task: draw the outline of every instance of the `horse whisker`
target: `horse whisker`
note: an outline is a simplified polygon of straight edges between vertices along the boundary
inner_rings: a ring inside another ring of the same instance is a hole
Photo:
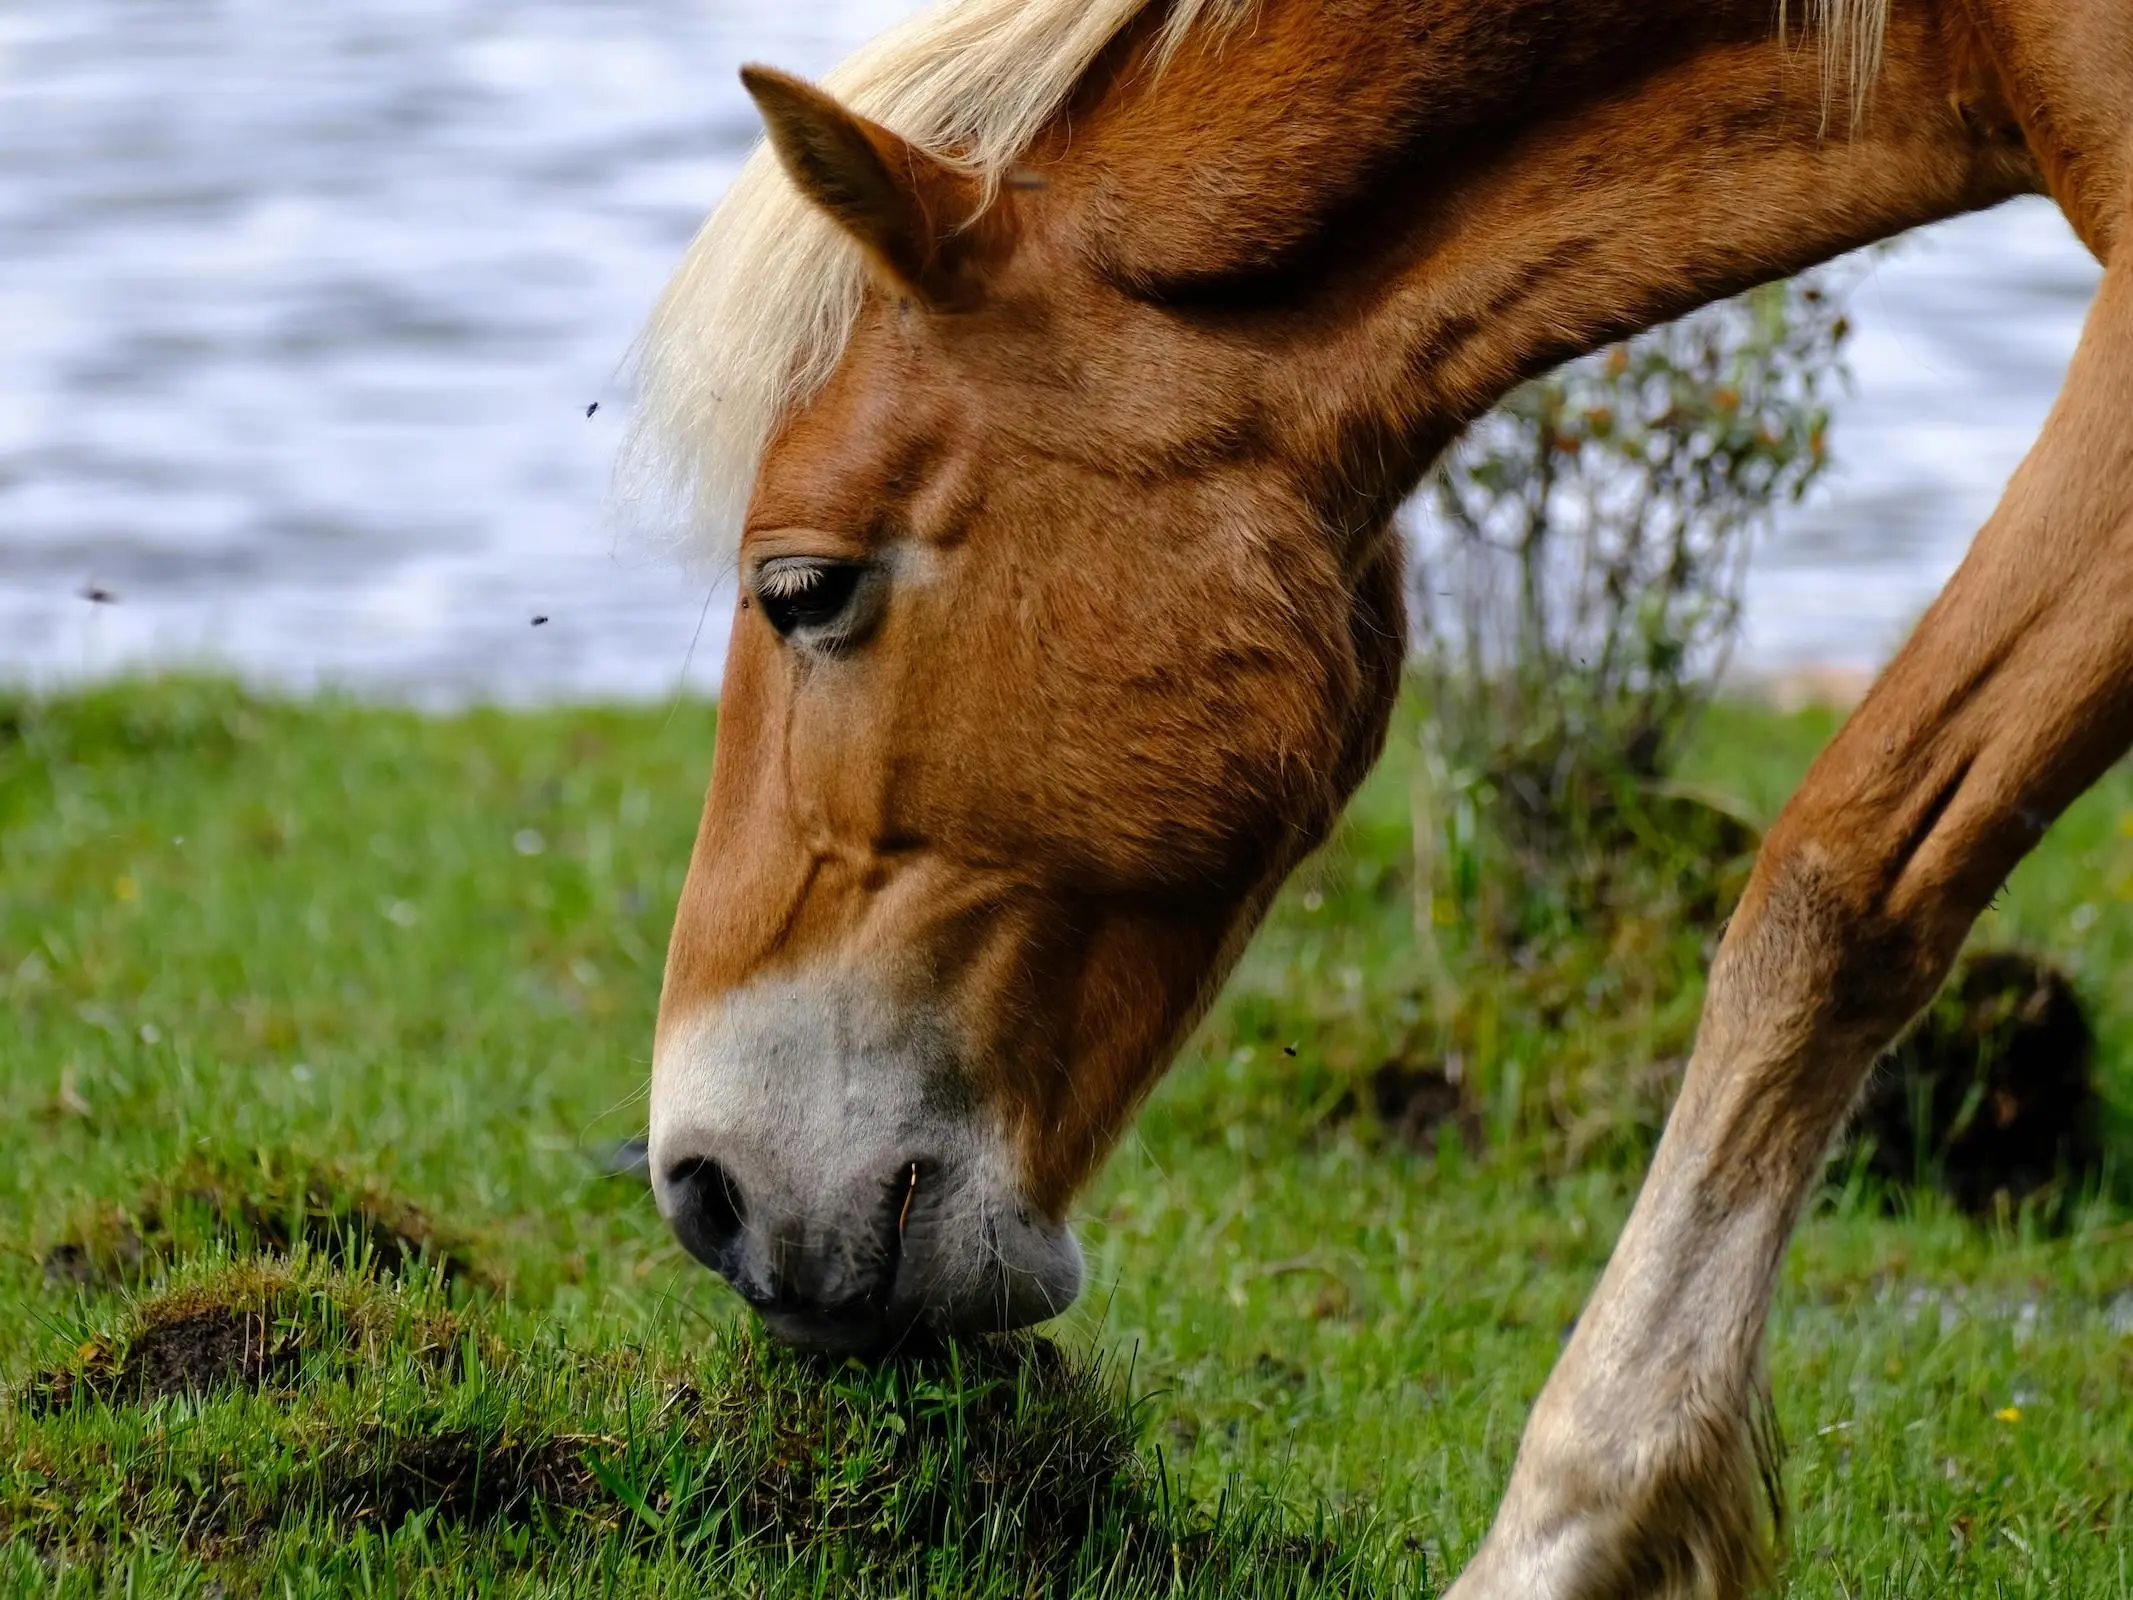
[[[897,1232],[899,1240],[904,1236],[912,1206],[918,1190],[920,1178],[920,1164],[914,1160],[910,1165],[907,1185],[897,1220]]]

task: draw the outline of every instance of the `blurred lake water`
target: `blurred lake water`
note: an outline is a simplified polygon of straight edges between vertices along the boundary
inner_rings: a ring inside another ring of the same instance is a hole
[[[287,687],[327,685],[430,702],[656,695],[717,682],[728,602],[709,573],[617,523],[609,478],[624,411],[617,370],[666,274],[757,132],[734,69],[752,59],[816,74],[906,10],[901,0],[696,0],[343,0],[321,7],[266,0],[0,0],[0,351],[0,680],[50,683],[150,664],[209,665]],[[1856,389],[1832,435],[1841,468],[1814,502],[1790,516],[1756,562],[1742,659],[1753,669],[1880,660],[1952,567],[2048,408],[2098,274],[2051,207],[2027,201],[1926,232],[1874,266],[1854,300]]]

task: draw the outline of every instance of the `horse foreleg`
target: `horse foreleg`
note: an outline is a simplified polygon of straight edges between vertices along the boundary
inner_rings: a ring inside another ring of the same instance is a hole
[[[1973,920],[2044,827],[2133,740],[2133,260],[2106,275],[2055,412],[1960,570],[1773,827],[1714,964],[1694,1056],[1642,1192],[1598,1287],[1531,1416],[1498,1519],[1453,1594],[1456,1600],[1743,1595],[1765,1575],[1777,1487],[1760,1352],[1773,1282],[1801,1205],[1874,1057],[1937,989]]]

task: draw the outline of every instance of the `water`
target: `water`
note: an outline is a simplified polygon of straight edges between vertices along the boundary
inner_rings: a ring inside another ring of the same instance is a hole
[[[783,7],[663,0],[342,0],[324,7],[265,0],[0,0],[0,351],[0,678],[50,682],[153,664],[208,664],[288,687],[330,684],[427,701],[657,695],[717,681],[726,603],[709,574],[615,528],[608,477],[621,423],[616,370],[659,285],[756,131],[733,69],[751,58],[817,73],[905,9],[899,0],[803,0]],[[2048,206],[2026,204],[1936,230],[1880,264],[1857,300],[1859,389],[1833,435],[1845,470],[1764,551],[1751,592],[1746,658],[1756,666],[1877,660],[1951,567],[2050,403],[2097,273]]]
[[[1784,520],[1751,570],[1742,656],[1751,665],[1773,670],[1809,665],[1873,666],[1886,658],[1952,571],[2042,424],[2059,387],[2101,272],[2049,201],[2027,198],[1918,231],[1872,262],[1852,297],[1854,393],[1839,409],[1830,436],[1836,464],[1824,488]]]

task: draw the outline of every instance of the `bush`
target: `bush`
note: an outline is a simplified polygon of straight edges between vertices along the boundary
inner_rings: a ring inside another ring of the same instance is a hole
[[[1453,450],[1422,496],[1411,565],[1421,720],[1414,806],[1417,928],[1425,967],[1424,1025],[1447,1072],[1498,1133],[1541,1132],[1571,1160],[1609,1151],[1635,1159],[1657,1127],[1692,1034],[1703,968],[1753,857],[1758,831],[1723,803],[1665,782],[1697,714],[1709,698],[1737,631],[1748,553],[1781,506],[1806,494],[1828,462],[1826,397],[1841,377],[1846,318],[1825,277],[1770,285],[1575,363],[1518,391]],[[1504,1018],[1536,1019],[1552,1041],[1545,1058],[1523,1063],[1501,1054]]]
[[[1826,466],[1827,394],[1840,376],[1847,321],[1825,278],[1806,278],[1768,286],[1580,361],[1520,389],[1456,448],[1429,484],[1414,544],[1416,665],[1426,706],[1422,766],[1451,874],[1425,874],[1436,892],[1450,891],[1472,921],[1484,877],[1503,883],[1509,920],[1489,930],[1497,942],[1519,943],[1563,918],[1590,916],[1617,888],[1617,858],[1658,847],[1663,857],[1685,827],[1691,858],[1737,854],[1742,832],[1723,818],[1703,823],[1675,795],[1657,816],[1651,799],[1723,666],[1737,630],[1748,553],[1779,507],[1804,495]]]

